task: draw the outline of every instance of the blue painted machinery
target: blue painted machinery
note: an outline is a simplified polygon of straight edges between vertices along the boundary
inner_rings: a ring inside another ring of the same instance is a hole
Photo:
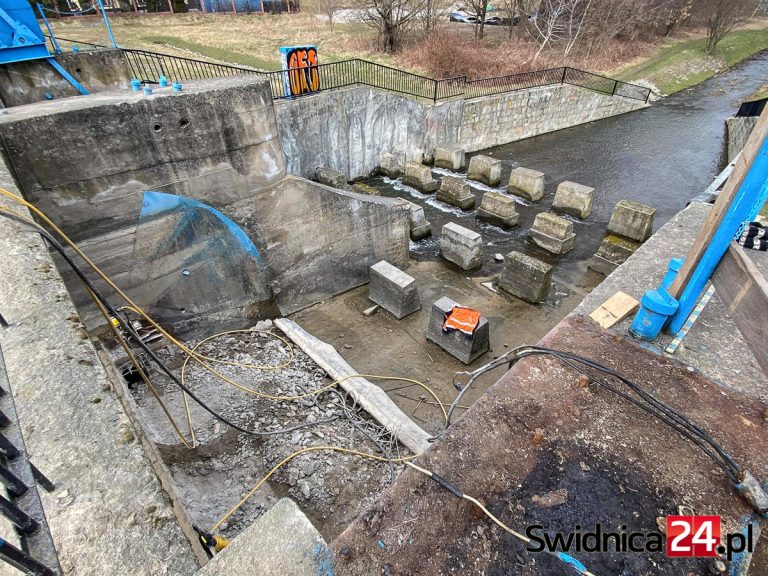
[[[46,41],[32,8],[27,0],[0,0],[0,65],[31,60],[44,59],[53,67],[82,94],[87,95],[87,90],[73,77],[51,56],[46,45]]]

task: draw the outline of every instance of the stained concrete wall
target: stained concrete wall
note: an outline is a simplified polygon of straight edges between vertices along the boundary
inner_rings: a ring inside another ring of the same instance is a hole
[[[50,99],[58,99],[79,95],[78,91],[45,60],[35,60],[22,62],[0,65],[0,102],[6,107],[18,106]],[[121,50],[113,49],[61,54],[55,57],[58,63],[91,93],[129,87],[131,76],[130,69]]]
[[[643,108],[647,105],[642,101],[604,94],[566,84],[522,90],[492,97],[477,98],[464,102],[458,136],[459,143],[468,151],[475,151],[523,139]]]
[[[352,87],[346,89],[323,92],[293,100],[284,100],[274,103],[289,173],[311,178],[318,166],[327,166],[345,174],[351,179],[367,176],[378,166],[382,152],[404,152],[408,158],[416,157],[440,144],[454,144],[461,112],[461,101],[444,102],[433,105],[388,92],[367,87]]]
[[[733,161],[745,145],[747,140],[758,120],[758,117],[734,117],[726,119],[726,135],[728,162]]]
[[[366,87],[353,87],[343,90],[323,92],[312,96],[280,101],[275,104],[281,140],[288,159],[288,169],[290,173],[311,177],[318,166],[328,166],[343,173],[351,180],[367,176],[377,168],[382,152],[405,153],[410,159],[432,154],[436,146],[459,146],[468,151],[476,151],[645,107],[644,102],[606,95],[570,85],[557,85],[468,100],[459,99],[434,104]]]
[[[173,93],[170,88],[155,91],[155,95],[146,97],[129,89],[11,108],[0,117],[0,134],[8,157],[24,195],[53,217],[66,232],[79,239],[135,224],[142,203],[142,192],[147,189],[185,195],[215,207],[248,197],[251,191],[278,182],[285,174],[285,165],[272,106],[271,92],[267,82],[247,76],[186,83],[183,93]]]

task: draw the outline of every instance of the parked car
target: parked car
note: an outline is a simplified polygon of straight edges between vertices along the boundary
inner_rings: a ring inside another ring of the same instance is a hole
[[[454,11],[450,13],[449,19],[451,22],[472,23],[477,23],[477,18],[463,11]]]

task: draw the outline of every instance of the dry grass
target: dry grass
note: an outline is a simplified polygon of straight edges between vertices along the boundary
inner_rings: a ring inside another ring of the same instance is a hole
[[[176,55],[194,55],[223,62],[267,69],[279,69],[279,46],[315,43],[318,47],[322,63],[348,58],[363,57],[391,65],[395,59],[374,52],[375,35],[373,30],[364,24],[336,24],[332,30],[328,23],[309,13],[272,15],[190,14],[166,15],[112,15],[111,22],[116,37],[120,46],[164,52]],[[54,32],[58,36],[94,43],[109,44],[102,20],[92,17],[80,17],[53,21]]]

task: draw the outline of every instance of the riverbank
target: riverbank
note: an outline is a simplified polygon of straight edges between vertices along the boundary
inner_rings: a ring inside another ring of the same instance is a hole
[[[696,85],[726,70],[768,48],[768,17],[755,20],[745,27],[731,33],[722,40],[713,55],[705,55],[706,36],[699,34],[669,41],[639,61],[609,72],[609,74],[625,81],[635,82],[643,80],[656,86],[663,95],[670,95]]]

